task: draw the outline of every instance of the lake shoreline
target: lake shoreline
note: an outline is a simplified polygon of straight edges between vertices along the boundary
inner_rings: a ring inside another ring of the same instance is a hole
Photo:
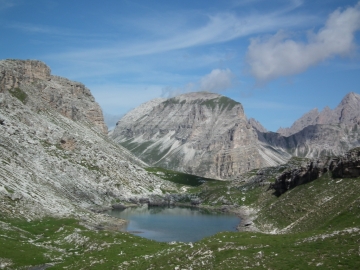
[[[234,212],[218,208],[210,207],[196,206],[182,203],[177,205],[153,206],[149,206],[145,203],[136,207],[132,205],[128,207],[120,209],[114,209],[106,214],[116,218],[127,220],[129,225],[124,231],[150,239],[161,242],[177,241],[178,242],[196,242],[204,238],[220,232],[229,231],[235,232],[239,231],[238,227],[241,223],[240,216]]]
[[[228,213],[233,214],[240,218],[240,222],[235,229],[239,232],[245,232],[243,231],[252,232],[260,232],[259,228],[253,222],[256,217],[257,211],[256,209],[246,206],[225,206],[217,207],[206,205],[193,205],[189,203],[182,203],[176,202],[176,203],[164,205],[147,205],[150,207],[167,207],[165,206],[174,207],[185,207],[190,208],[205,209],[209,211],[215,213],[213,212]],[[143,204],[125,204],[113,206],[111,209],[104,209],[104,212],[110,210],[131,208],[142,207],[148,203]],[[128,220],[124,220],[127,222],[130,222]]]

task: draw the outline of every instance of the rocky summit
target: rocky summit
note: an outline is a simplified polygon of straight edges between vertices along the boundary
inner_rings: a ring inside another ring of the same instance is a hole
[[[120,120],[110,137],[125,147],[144,161],[154,166],[158,166],[207,177],[222,179],[230,178],[256,168],[276,165],[283,163],[291,157],[284,151],[273,148],[266,143],[258,140],[257,130],[266,130],[255,120],[248,121],[241,104],[231,99],[214,93],[202,92],[184,94],[170,99],[158,99],[150,101],[131,111]]]
[[[0,212],[16,217],[21,216],[30,220],[48,215],[66,216],[70,215],[81,216],[81,220],[94,216],[87,210],[110,207],[118,201],[144,197],[153,194],[162,194],[164,189],[169,190],[174,188],[172,184],[147,173],[146,164],[135,157],[127,150],[109,140],[100,107],[95,101],[89,90],[82,84],[50,74],[50,68],[40,61],[2,60],[0,66]]]

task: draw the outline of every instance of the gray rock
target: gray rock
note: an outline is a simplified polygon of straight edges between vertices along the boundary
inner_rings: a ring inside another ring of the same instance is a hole
[[[293,188],[299,185],[307,183],[312,181],[320,177],[325,173],[330,172],[334,178],[355,178],[360,176],[360,148],[356,148],[339,157],[326,157],[321,159],[313,160],[309,160],[306,166],[300,166],[284,171],[281,175],[277,177],[275,183],[271,184],[270,188],[274,189],[276,194],[280,195]]]
[[[148,102],[133,110],[119,120],[110,137],[146,162],[154,166],[158,166],[211,178],[226,179],[255,168],[276,165],[283,163],[291,157],[288,153],[264,146],[257,138],[257,132],[251,125],[255,120],[248,123],[241,104],[226,97],[217,94],[205,92],[189,93],[165,100],[155,100]],[[258,128],[264,130],[259,123]]]

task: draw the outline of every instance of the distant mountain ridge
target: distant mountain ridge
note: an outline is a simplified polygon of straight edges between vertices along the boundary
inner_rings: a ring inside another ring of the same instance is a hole
[[[317,108],[310,111],[294,122],[292,126],[288,128],[281,128],[276,132],[284,136],[289,136],[301,131],[303,129],[308,126],[321,124],[322,125],[332,125],[343,124],[348,126],[354,125],[360,123],[360,96],[352,91],[345,96],[337,107],[332,111],[328,106],[323,109],[320,113]]]

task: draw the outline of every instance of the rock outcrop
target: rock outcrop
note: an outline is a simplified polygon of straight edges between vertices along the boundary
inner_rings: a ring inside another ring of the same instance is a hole
[[[331,171],[334,178],[355,178],[360,176],[360,148],[355,148],[348,152],[344,155],[339,157],[333,158],[329,166],[329,171]]]
[[[349,151],[342,156],[330,158],[331,157],[326,157],[319,159],[309,160],[305,166],[301,166],[290,169],[283,172],[270,187],[275,190],[276,195],[280,195],[289,190],[295,187],[312,181],[320,177],[325,173],[331,173],[332,178],[355,178],[360,176],[360,148],[356,148]]]
[[[0,118],[0,212],[13,217],[19,216],[31,219],[47,215],[82,215],[81,219],[89,217],[87,209],[106,208],[117,202],[129,200],[135,197],[146,197],[153,194],[163,194],[163,190],[175,189],[174,185],[150,174],[144,169],[147,165],[121,146],[109,140],[101,123],[102,119],[101,111],[88,89],[82,85],[62,78],[51,76],[49,68],[43,63],[36,61],[7,61],[0,61],[1,73]]]
[[[111,136],[116,141],[146,162],[154,166],[158,166],[212,178],[226,179],[255,168],[280,164],[286,161],[290,156],[285,152],[269,147],[258,140],[257,133],[252,124],[248,122],[241,104],[226,97],[213,93],[199,92],[197,93],[189,93],[165,100],[154,100],[144,104],[125,115],[118,123]],[[261,125],[256,126],[262,130]]]
[[[14,89],[21,89],[32,96],[36,96],[44,101],[44,103],[34,102],[29,106],[36,107],[37,111],[44,109],[43,104],[49,105],[65,116],[75,121],[86,121],[98,127],[101,132],[107,134],[107,128],[104,122],[102,111],[100,107],[92,95],[89,89],[82,84],[57,76],[53,76],[49,67],[42,62],[31,60],[0,60],[0,93],[7,91],[14,91]]]

